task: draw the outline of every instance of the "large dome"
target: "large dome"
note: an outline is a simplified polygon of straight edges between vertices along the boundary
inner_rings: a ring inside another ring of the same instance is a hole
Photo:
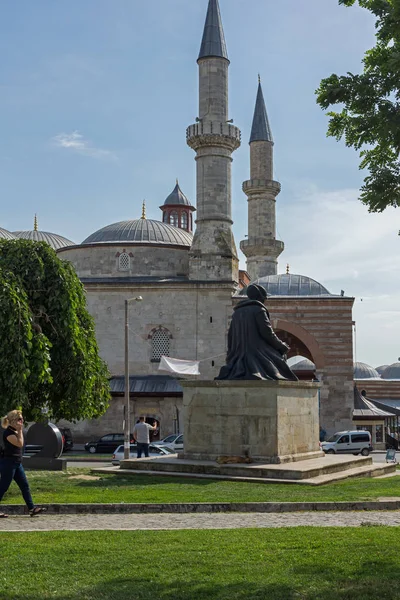
[[[326,288],[316,281],[306,276],[293,274],[279,274],[277,275],[271,275],[263,277],[251,282],[252,283],[262,286],[266,291],[269,296],[332,296]],[[246,295],[246,288],[239,293],[242,295]]]
[[[75,243],[68,239],[60,235],[48,232],[36,230],[29,230],[27,231],[17,231],[13,232],[14,236],[21,239],[28,239],[33,241],[42,242],[46,242],[55,250],[66,247],[75,245]]]
[[[168,224],[158,221],[141,218],[136,220],[123,221],[109,225],[97,231],[84,240],[81,244],[89,244],[106,243],[108,244],[125,242],[129,243],[146,244],[174,245],[190,247],[192,243],[193,235],[186,231]]]
[[[386,368],[381,375],[382,379],[399,379],[400,381],[400,362],[396,362]]]
[[[0,228],[0,239],[4,239],[9,240],[15,239],[15,236],[10,232],[4,229]]]
[[[354,379],[363,379],[380,378],[379,373],[371,366],[361,362],[354,362]]]
[[[384,371],[390,366],[388,365],[382,365],[375,368],[375,370],[379,373],[380,377]]]
[[[305,358],[291,365],[290,366],[291,370],[294,371],[315,371],[316,367],[314,363],[310,360],[306,358]]]

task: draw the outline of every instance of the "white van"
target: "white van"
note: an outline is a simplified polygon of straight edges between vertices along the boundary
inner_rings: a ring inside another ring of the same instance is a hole
[[[331,436],[327,441],[321,442],[321,449],[327,454],[336,454],[351,453],[355,455],[360,454],[367,457],[372,450],[373,450],[371,442],[371,435],[368,431],[360,430],[354,431],[346,431],[338,432]]]

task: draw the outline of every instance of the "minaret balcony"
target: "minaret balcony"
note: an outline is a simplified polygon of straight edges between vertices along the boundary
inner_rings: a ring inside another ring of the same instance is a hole
[[[254,238],[252,239],[247,239],[240,242],[240,248],[243,253],[247,258],[253,256],[270,256],[277,257],[283,252],[284,248],[284,244],[282,241],[272,238],[268,239]]]
[[[244,193],[248,196],[252,194],[268,193],[275,197],[280,193],[281,189],[281,184],[276,181],[265,179],[252,179],[243,182],[242,187]]]
[[[201,148],[216,146],[225,148],[232,152],[241,146],[241,132],[239,128],[231,124],[215,121],[201,121],[188,127],[186,133],[186,137],[187,143],[192,149],[196,151]]]

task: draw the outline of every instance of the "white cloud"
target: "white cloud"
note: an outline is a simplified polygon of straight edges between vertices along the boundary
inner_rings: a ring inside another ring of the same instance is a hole
[[[95,147],[90,141],[85,139],[77,130],[71,133],[61,133],[52,138],[53,143],[58,147],[64,148],[86,156],[98,159],[117,160],[117,157],[115,153],[111,151]]]
[[[280,272],[284,272],[286,263],[290,263],[290,272],[310,276],[325,285],[330,292],[338,294],[342,288],[346,296],[355,296],[353,316],[357,323],[357,359],[375,366],[396,361],[400,353],[398,342],[400,338],[400,240],[398,235],[400,210],[388,208],[382,213],[368,213],[367,207],[358,200],[359,190],[347,189],[327,192],[312,186],[299,192],[297,196],[279,205],[280,212],[278,220],[279,233],[278,237],[284,241],[286,249],[280,260]]]

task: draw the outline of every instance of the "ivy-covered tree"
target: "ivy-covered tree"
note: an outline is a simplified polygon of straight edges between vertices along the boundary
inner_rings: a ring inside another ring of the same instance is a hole
[[[343,105],[341,112],[329,112],[330,121],[327,135],[334,137],[338,140],[344,138],[346,145],[360,151],[361,162],[360,169],[369,169],[361,190],[360,200],[367,205],[370,212],[380,212],[389,206],[400,207],[400,163],[399,159],[400,147],[400,0],[358,0],[360,6],[370,11],[376,18],[376,45],[365,54],[363,61],[364,68],[361,74],[355,75],[349,72],[345,75],[339,76],[335,74],[321,81],[320,86],[316,92],[318,104],[325,110],[335,104]],[[339,4],[349,7],[355,5],[356,0],[339,0]]]
[[[107,366],[99,355],[93,320],[87,310],[84,289],[71,264],[58,258],[54,250],[47,243],[18,240],[0,240],[0,414],[19,406],[29,419],[36,420],[45,410],[50,419],[57,421],[63,418],[73,421],[100,416],[107,409],[110,395]]]

